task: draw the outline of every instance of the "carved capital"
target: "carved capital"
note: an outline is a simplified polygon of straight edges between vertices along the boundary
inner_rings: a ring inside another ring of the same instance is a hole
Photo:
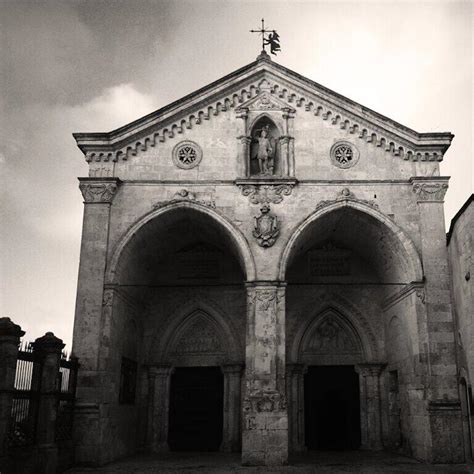
[[[242,364],[226,364],[220,367],[223,374],[225,374],[233,376],[240,376],[242,372],[243,367]]]
[[[448,179],[442,177],[438,178],[434,177],[428,178],[411,178],[413,192],[417,195],[417,202],[443,202],[446,192],[448,188]]]
[[[372,363],[365,363],[357,364],[355,367],[356,372],[360,375],[364,377],[371,376],[377,377],[379,376],[386,365],[385,363],[378,363],[374,362]]]
[[[159,378],[159,377],[166,378],[170,376],[171,376],[174,371],[174,368],[170,366],[166,365],[159,365],[155,366],[149,366],[148,369],[148,374],[150,379]]]
[[[120,181],[118,178],[79,178],[80,182],[79,187],[84,199],[84,203],[100,203],[109,204],[112,202],[118,188]]]

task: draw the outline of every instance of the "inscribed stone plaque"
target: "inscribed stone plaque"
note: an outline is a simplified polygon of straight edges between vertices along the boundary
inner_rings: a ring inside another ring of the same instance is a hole
[[[311,250],[308,254],[308,269],[310,277],[327,276],[338,276],[349,275],[351,271],[350,260],[350,250],[339,249],[332,247],[326,247],[324,248]]]

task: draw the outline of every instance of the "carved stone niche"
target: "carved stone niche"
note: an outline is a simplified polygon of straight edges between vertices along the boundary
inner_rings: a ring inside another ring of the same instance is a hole
[[[259,94],[239,106],[236,110],[236,117],[242,119],[241,133],[238,137],[241,143],[239,160],[242,164],[242,171],[241,178],[253,178],[268,179],[294,177],[294,152],[293,121],[295,110],[286,103],[278,98],[273,94],[269,83],[264,78],[259,85]]]

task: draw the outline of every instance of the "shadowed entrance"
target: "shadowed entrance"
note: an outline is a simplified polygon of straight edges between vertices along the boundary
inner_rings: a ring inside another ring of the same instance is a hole
[[[313,366],[308,368],[308,372],[305,376],[305,418],[306,444],[309,450],[324,449],[334,450],[341,449],[359,449],[361,439],[360,430],[359,385],[359,378],[353,366]]]
[[[171,451],[187,450],[217,451],[222,441],[223,413],[223,376],[219,367],[187,367],[185,368],[177,368],[171,379],[169,432],[168,441]]]

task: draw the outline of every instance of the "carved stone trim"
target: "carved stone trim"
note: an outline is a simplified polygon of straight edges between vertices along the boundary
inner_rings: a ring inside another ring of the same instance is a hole
[[[381,308],[385,311],[413,293],[416,292],[416,294],[420,299],[423,304],[425,301],[424,282],[413,282],[404,286],[401,290],[394,294],[387,297],[384,301]]]
[[[379,206],[372,200],[366,200],[357,198],[348,188],[344,188],[335,199],[331,200],[322,200],[316,205],[315,210],[318,210],[333,204],[343,201],[349,201],[361,203],[368,205],[374,209],[379,210]]]
[[[272,183],[267,181],[251,183],[244,181],[236,180],[236,183],[241,190],[243,196],[248,196],[250,203],[267,205],[272,204],[278,204],[282,202],[285,196],[290,196],[296,183],[296,180],[281,182],[276,182]]]
[[[118,188],[120,181],[118,178],[112,178],[105,180],[104,178],[100,179],[90,178],[79,178],[80,180],[79,188],[83,196],[85,203],[102,203],[109,204],[112,202]]]
[[[441,180],[437,180],[431,179],[428,181],[421,178],[412,178],[413,192],[417,195],[418,201],[431,202],[443,202],[448,187],[447,178],[441,178]]]
[[[355,370],[359,375],[364,376],[371,376],[378,377],[387,364],[385,363],[372,362],[368,363],[363,363],[355,365]]]
[[[183,188],[175,193],[171,200],[160,201],[153,204],[153,209],[157,209],[168,205],[174,203],[179,202],[188,201],[200,204],[210,208],[215,209],[216,207],[215,198],[213,193],[201,193],[193,192]]]

